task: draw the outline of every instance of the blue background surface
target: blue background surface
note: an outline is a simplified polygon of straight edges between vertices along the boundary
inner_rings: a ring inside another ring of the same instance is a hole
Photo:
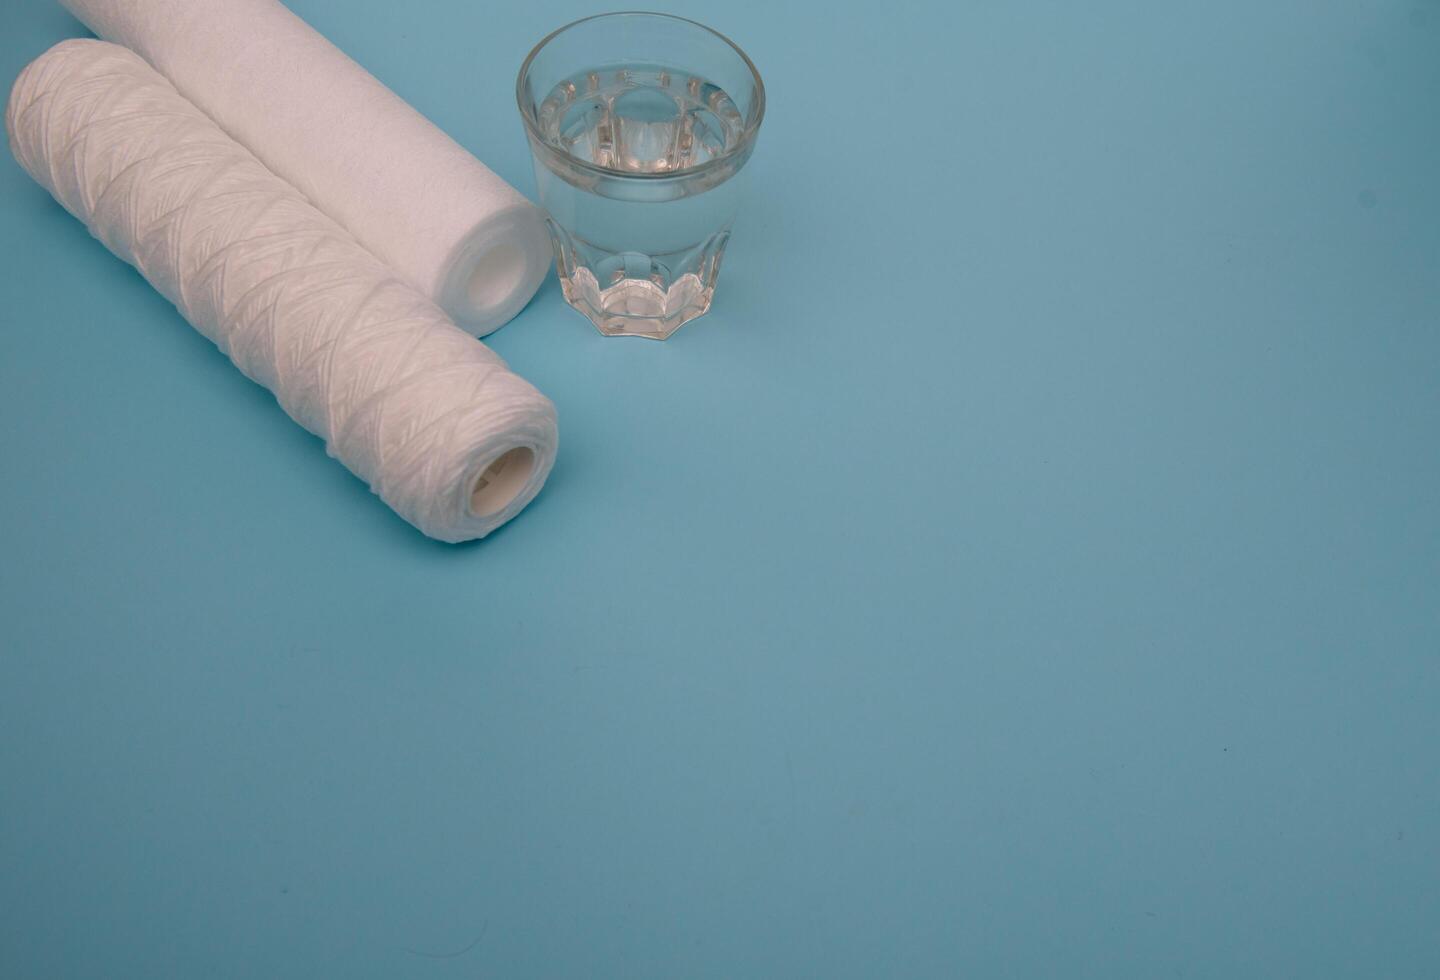
[[[900,3],[878,7],[738,2],[673,5],[737,38],[765,74],[771,106],[714,312],[664,344],[603,338],[563,304],[553,279],[492,345],[559,405],[563,452],[546,491],[511,526],[476,546],[435,545],[401,522],[4,156],[0,163],[0,977],[1386,977],[1440,977],[1440,2]],[[528,46],[587,5],[295,1],[301,14],[523,190],[534,189],[510,85]],[[55,5],[7,4],[0,26],[0,77],[81,28]]]

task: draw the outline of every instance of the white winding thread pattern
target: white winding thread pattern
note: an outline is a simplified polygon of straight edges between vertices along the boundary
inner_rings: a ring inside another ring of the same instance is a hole
[[[290,417],[325,440],[328,451],[362,479],[395,511],[431,538],[453,542],[482,537],[515,515],[538,492],[554,461],[557,441],[555,407],[489,349],[457,328],[436,306],[405,283],[219,128],[138,56],[119,46],[92,40],[69,40],[55,46],[27,67],[13,86],[5,117],[12,150],[22,166],[114,253],[133,265],[248,376],[270,390]],[[481,498],[493,464],[503,459],[525,468],[523,482],[513,474],[503,499]]]

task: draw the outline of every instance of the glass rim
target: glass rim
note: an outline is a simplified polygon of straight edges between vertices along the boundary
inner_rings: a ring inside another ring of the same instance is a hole
[[[599,176],[641,180],[663,180],[692,177],[724,166],[753,144],[765,114],[766,96],[763,80],[758,70],[747,54],[731,39],[713,28],[694,20],[676,15],[654,11],[626,10],[589,15],[566,24],[547,34],[529,51],[518,72],[515,90],[517,105],[529,136],[541,146],[563,156],[568,163],[582,170]],[[753,118],[747,121],[738,141],[723,153],[702,163],[671,171],[659,172],[636,172],[602,166],[578,157],[566,150],[547,141],[539,131],[533,107],[528,108],[525,96],[525,82],[532,64],[543,49],[555,38],[573,28],[591,21],[620,17],[638,17],[659,18],[696,27],[722,41],[736,53],[749,71],[755,87]]]

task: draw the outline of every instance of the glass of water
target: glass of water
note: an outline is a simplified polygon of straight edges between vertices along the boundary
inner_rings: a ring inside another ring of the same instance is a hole
[[[606,334],[663,338],[709,309],[741,192],[739,174],[752,152],[766,106],[763,84],[748,56],[726,37],[694,21],[655,13],[613,13],[585,18],[553,32],[532,50],[518,73],[517,98],[533,154],[540,203],[546,210],[564,297]]]

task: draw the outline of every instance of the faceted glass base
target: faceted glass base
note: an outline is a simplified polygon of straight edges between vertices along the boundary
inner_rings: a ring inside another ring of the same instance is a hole
[[[710,307],[729,235],[728,229],[719,231],[697,245],[655,255],[636,251],[612,252],[588,242],[551,219],[549,225],[557,260],[557,271],[566,301],[590,320],[605,335],[666,339],[685,323],[706,313]],[[650,205],[652,217],[663,218],[674,205]]]
[[[714,288],[703,286],[699,277],[693,274],[684,275],[667,290],[650,280],[622,279],[602,290],[590,269],[580,267],[567,277],[561,268],[560,280],[564,297],[569,304],[583,314],[604,334],[610,336],[636,336],[664,340],[685,323],[706,313],[710,309]]]

